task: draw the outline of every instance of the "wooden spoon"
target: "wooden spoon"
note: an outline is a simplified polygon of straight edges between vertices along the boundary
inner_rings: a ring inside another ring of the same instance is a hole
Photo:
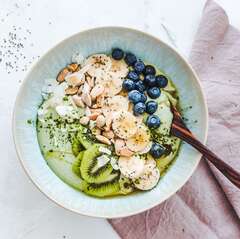
[[[204,158],[208,160],[226,177],[236,186],[240,189],[240,173],[238,172],[229,165],[222,160],[204,145],[198,140],[197,140],[191,132],[186,126],[180,114],[177,110],[173,105],[171,105],[171,109],[173,114],[173,120],[171,128],[171,134],[181,139],[189,144],[199,151],[203,156]]]

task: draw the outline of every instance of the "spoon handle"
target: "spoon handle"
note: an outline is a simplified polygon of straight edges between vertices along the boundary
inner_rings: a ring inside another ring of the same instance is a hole
[[[229,165],[226,163],[216,155],[198,140],[194,137],[194,136],[188,129],[183,126],[178,125],[180,124],[175,124],[173,123],[171,131],[172,134],[186,142],[191,145],[201,153],[202,153],[203,157],[208,160],[223,174],[236,186],[240,189],[240,173],[238,172]]]

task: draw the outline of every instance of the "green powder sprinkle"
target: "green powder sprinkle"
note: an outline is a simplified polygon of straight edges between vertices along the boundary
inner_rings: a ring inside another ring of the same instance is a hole
[[[31,125],[33,122],[33,120],[29,119],[28,118],[27,123]]]

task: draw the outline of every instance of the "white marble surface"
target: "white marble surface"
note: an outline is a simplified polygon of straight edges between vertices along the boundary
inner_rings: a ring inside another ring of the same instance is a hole
[[[201,17],[201,12],[206,0],[167,0],[123,0],[119,1],[105,0],[100,1],[94,0],[65,0],[39,0],[0,0],[0,60],[0,91],[0,145],[1,155],[0,178],[0,238],[9,239],[71,239],[84,238],[88,239],[99,238],[119,238],[104,219],[98,219],[80,216],[65,210],[52,203],[35,188],[24,173],[17,159],[13,144],[11,129],[11,118],[14,101],[19,87],[28,69],[37,58],[59,41],[72,34],[85,29],[99,26],[114,25],[131,27],[148,32],[176,46],[183,55],[188,56],[194,35]],[[217,0],[226,9],[232,24],[240,29],[240,16],[238,12],[240,3],[235,0]],[[14,47],[14,42],[22,43],[23,47],[19,46],[18,52]],[[170,39],[163,26],[167,27],[171,34]],[[10,32],[16,33],[16,40],[14,35],[8,36]],[[13,37],[13,42],[8,41]]]

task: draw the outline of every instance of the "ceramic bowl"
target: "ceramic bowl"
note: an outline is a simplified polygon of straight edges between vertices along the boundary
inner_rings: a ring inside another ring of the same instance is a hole
[[[184,185],[193,173],[199,162],[201,155],[186,144],[182,145],[177,159],[165,176],[161,179],[156,187],[150,191],[124,196],[101,199],[88,196],[72,188],[59,179],[47,165],[41,153],[38,143],[36,129],[33,125],[26,124],[28,119],[36,120],[38,106],[42,103],[41,91],[45,78],[55,78],[60,69],[70,62],[73,54],[79,51],[84,57],[96,53],[109,53],[113,47],[120,47],[126,51],[130,51],[134,53],[140,58],[147,62],[151,63],[164,70],[171,78],[179,91],[180,103],[184,117],[188,119],[188,125],[195,135],[203,142],[205,142],[207,133],[207,108],[199,80],[191,67],[182,56],[171,47],[157,38],[136,30],[126,28],[114,27],[103,27],[84,31],[70,37],[60,43],[48,51],[35,65],[27,75],[20,89],[16,100],[13,117],[13,129],[14,139],[18,156],[24,169],[32,181],[46,196],[59,205],[65,208],[80,214],[97,217],[112,218],[123,217],[139,213],[158,205],[171,196]]]

